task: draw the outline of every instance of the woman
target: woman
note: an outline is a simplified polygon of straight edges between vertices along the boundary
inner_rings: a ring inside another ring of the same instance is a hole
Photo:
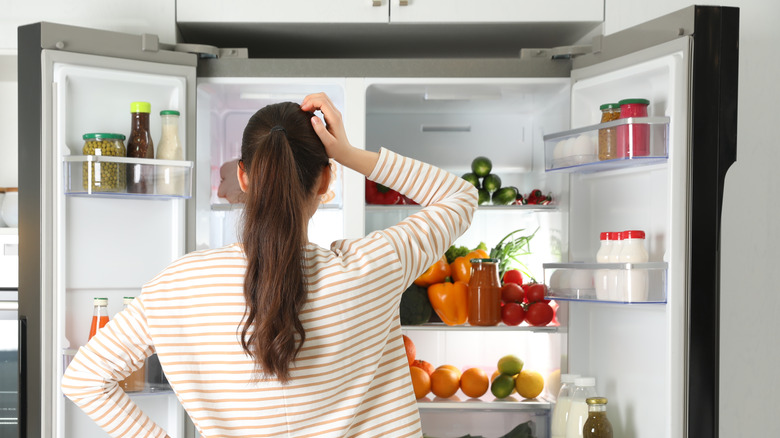
[[[307,96],[300,106],[290,103],[265,106],[250,119],[243,136],[242,155],[237,172],[241,188],[245,193],[244,229],[240,244],[188,254],[175,262],[144,286],[141,294],[126,311],[120,313],[77,354],[63,378],[62,390],[112,436],[165,436],[165,432],[138,409],[117,384],[156,351],[168,381],[203,436],[323,437],[362,436],[391,437],[421,436],[421,429],[397,314],[402,292],[468,228],[478,202],[475,188],[463,180],[434,167],[382,150],[378,154],[350,146],[339,113],[324,93]],[[426,208],[397,225],[361,239],[339,240],[326,249],[308,242],[306,228],[330,182],[329,158],[414,199]],[[321,110],[325,123],[311,112]]]

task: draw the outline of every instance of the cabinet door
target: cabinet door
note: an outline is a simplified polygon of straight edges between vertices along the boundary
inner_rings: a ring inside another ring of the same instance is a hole
[[[222,23],[231,22],[254,23],[386,23],[388,19],[388,0],[332,0],[326,1],[292,0],[281,1],[269,0],[226,0],[219,2],[204,0],[177,0],[176,5],[178,22],[203,22]]]
[[[604,6],[602,0],[549,0],[545,1],[517,0],[491,0],[487,2],[480,2],[472,0],[390,0],[390,21],[400,23],[495,23],[502,22],[506,23],[561,22],[603,22]]]

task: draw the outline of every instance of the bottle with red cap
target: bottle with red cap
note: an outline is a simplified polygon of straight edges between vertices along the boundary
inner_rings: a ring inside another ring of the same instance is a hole
[[[645,247],[645,232],[640,230],[630,230],[622,232],[622,246],[619,258],[620,263],[646,263],[649,259],[648,253]],[[623,300],[627,302],[646,301],[648,293],[648,282],[647,271],[643,269],[629,269],[625,272]]]
[[[615,233],[611,232],[600,232],[600,246],[596,256],[596,263],[609,263],[609,257]],[[596,293],[596,298],[599,300],[609,300],[608,291],[608,269],[598,269],[595,273],[594,278],[594,282]]]

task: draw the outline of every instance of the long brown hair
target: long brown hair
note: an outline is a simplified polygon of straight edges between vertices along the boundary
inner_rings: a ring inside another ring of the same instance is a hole
[[[329,165],[328,156],[310,121],[312,114],[302,111],[297,103],[286,102],[267,106],[259,110],[250,119],[243,133],[241,164],[248,177],[241,242],[247,259],[247,267],[244,282],[244,291],[247,307],[241,341],[243,349],[254,359],[257,372],[265,376],[274,376],[284,383],[289,381],[291,364],[299,352],[305,338],[305,332],[298,315],[307,298],[307,286],[303,270],[304,246],[307,242],[306,227],[309,216],[308,211],[324,167]]]

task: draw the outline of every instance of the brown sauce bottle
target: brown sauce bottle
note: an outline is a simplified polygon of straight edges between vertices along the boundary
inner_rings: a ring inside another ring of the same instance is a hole
[[[131,105],[131,132],[128,138],[127,145],[127,156],[131,158],[154,158],[154,147],[152,138],[149,129],[149,118],[151,110],[151,104],[147,102],[133,102]],[[127,175],[127,193],[154,194],[154,166],[142,164],[128,164]]]

